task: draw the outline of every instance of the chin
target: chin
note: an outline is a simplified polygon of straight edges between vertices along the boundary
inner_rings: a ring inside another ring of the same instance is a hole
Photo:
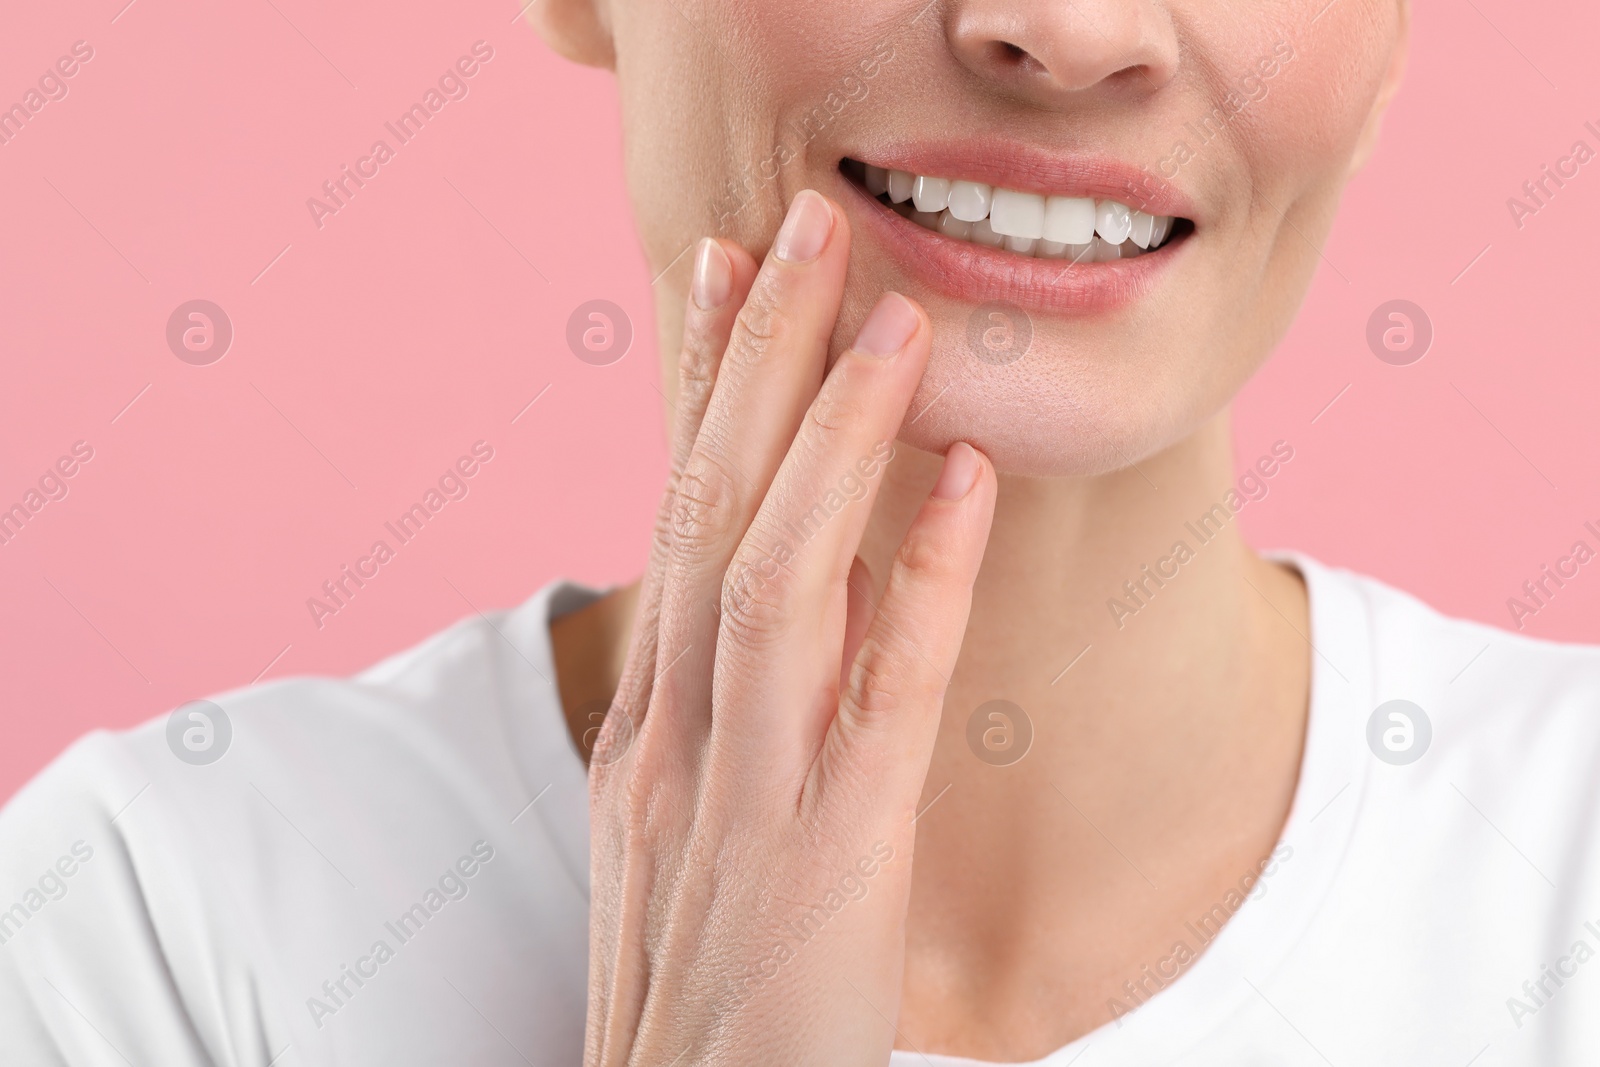
[[[1026,477],[1092,477],[1126,469],[1192,433],[1227,402],[1225,396],[1203,409],[1189,407],[1200,399],[1184,392],[1175,397],[1152,385],[1146,376],[1085,364],[1066,346],[1056,346],[1036,338],[1026,354],[1011,363],[989,364],[974,360],[965,343],[951,336],[958,324],[946,325],[943,340],[936,320],[934,347],[926,373],[909,407],[898,439],[917,449],[942,455],[956,441],[965,441],[987,454],[999,473]]]

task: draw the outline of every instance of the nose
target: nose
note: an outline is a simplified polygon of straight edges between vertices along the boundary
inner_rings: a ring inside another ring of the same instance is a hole
[[[1172,80],[1178,64],[1178,41],[1164,0],[953,0],[946,10],[946,32],[956,57],[973,73],[1030,103],[1051,107],[1091,93],[1124,99],[1148,95]]]

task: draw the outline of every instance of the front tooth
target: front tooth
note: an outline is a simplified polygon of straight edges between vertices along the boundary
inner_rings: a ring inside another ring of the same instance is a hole
[[[1080,244],[1069,244],[1066,248],[1066,257],[1074,263],[1085,263],[1094,261],[1094,254],[1097,242],[1092,238],[1087,242]]]
[[[1007,235],[1004,241],[1005,246],[1008,250],[1025,255],[1032,255],[1039,239],[1030,237],[1019,237]]]
[[[899,203],[912,199],[915,175],[901,170],[889,170],[888,175],[887,190],[892,202]]]
[[[1067,244],[1081,244],[1091,241],[1094,234],[1096,213],[1094,201],[1089,198],[1050,196],[1046,203],[1043,230],[1043,236],[1050,241]]]
[[[947,209],[940,215],[938,229],[941,233],[956,238],[969,239],[972,228],[972,223],[961,219],[955,216],[952,210]]]
[[[940,212],[946,209],[951,182],[947,179],[918,176],[915,180],[913,191],[913,200],[919,210],[929,212]]]
[[[913,222],[931,230],[937,229],[941,213],[918,210],[914,210],[911,216]]]
[[[1116,246],[1128,238],[1131,230],[1131,210],[1127,205],[1111,200],[1097,200],[1096,205],[1096,233],[1110,243]]]
[[[1100,236],[1093,241],[1094,249],[1092,257],[1093,262],[1106,262],[1121,259],[1121,245],[1113,243]]]
[[[1046,238],[1040,240],[1035,253],[1038,258],[1061,259],[1066,258],[1068,246],[1066,243],[1058,242]]]
[[[1141,250],[1151,247],[1155,221],[1155,217],[1143,211],[1133,211],[1131,218],[1130,238]]]
[[[865,178],[864,183],[869,192],[875,196],[883,195],[888,190],[888,172],[883,168],[868,164],[865,168]]]
[[[1039,195],[1000,188],[995,188],[993,192],[990,214],[990,222],[995,232],[1007,236],[1036,239],[1043,236],[1045,198]]]
[[[947,208],[956,219],[968,222],[976,222],[986,217],[990,212],[993,190],[989,184],[958,180],[950,184]]]
[[[992,247],[998,247],[1004,243],[1004,236],[994,231],[990,219],[986,218],[972,224],[970,238],[973,242]]]

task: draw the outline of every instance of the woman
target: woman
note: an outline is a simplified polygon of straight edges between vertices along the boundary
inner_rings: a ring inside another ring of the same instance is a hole
[[[351,681],[296,680],[233,694],[122,736],[87,738],[23,793],[0,821],[11,921],[0,915],[0,1046],[8,1063],[129,1063],[1064,1064],[1581,1063],[1600,1049],[1596,988],[1581,969],[1600,944],[1594,805],[1600,651],[1532,642],[1441,617],[1400,593],[1296,555],[1263,559],[1245,546],[1233,516],[1295,453],[1287,436],[1236,479],[1226,406],[1287,327],[1315,269],[1344,182],[1369,153],[1402,69],[1408,12],[1402,0],[1218,4],[1195,0],[959,0],[801,5],[544,0],[530,14],[559,53],[618,72],[635,209],[654,269],[674,428],[673,469],[643,583],[603,594],[557,583],[514,612],[472,620]]]

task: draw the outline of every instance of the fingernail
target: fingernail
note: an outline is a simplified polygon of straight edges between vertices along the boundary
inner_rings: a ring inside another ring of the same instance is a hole
[[[975,450],[964,442],[957,442],[948,449],[940,476],[932,492],[933,497],[946,500],[956,500],[965,496],[975,483],[981,468],[981,463]]]
[[[919,324],[919,318],[910,302],[898,293],[890,292],[882,295],[858,333],[852,348],[856,351],[879,357],[886,357],[900,351],[914,334]]]
[[[821,195],[811,190],[803,190],[792,203],[774,246],[778,260],[797,263],[808,261],[818,256],[826,244],[833,225],[833,215],[830,207]]]
[[[731,264],[726,254],[712,238],[703,238],[697,252],[692,281],[692,298],[701,311],[713,311],[725,304],[730,297],[732,285]]]

